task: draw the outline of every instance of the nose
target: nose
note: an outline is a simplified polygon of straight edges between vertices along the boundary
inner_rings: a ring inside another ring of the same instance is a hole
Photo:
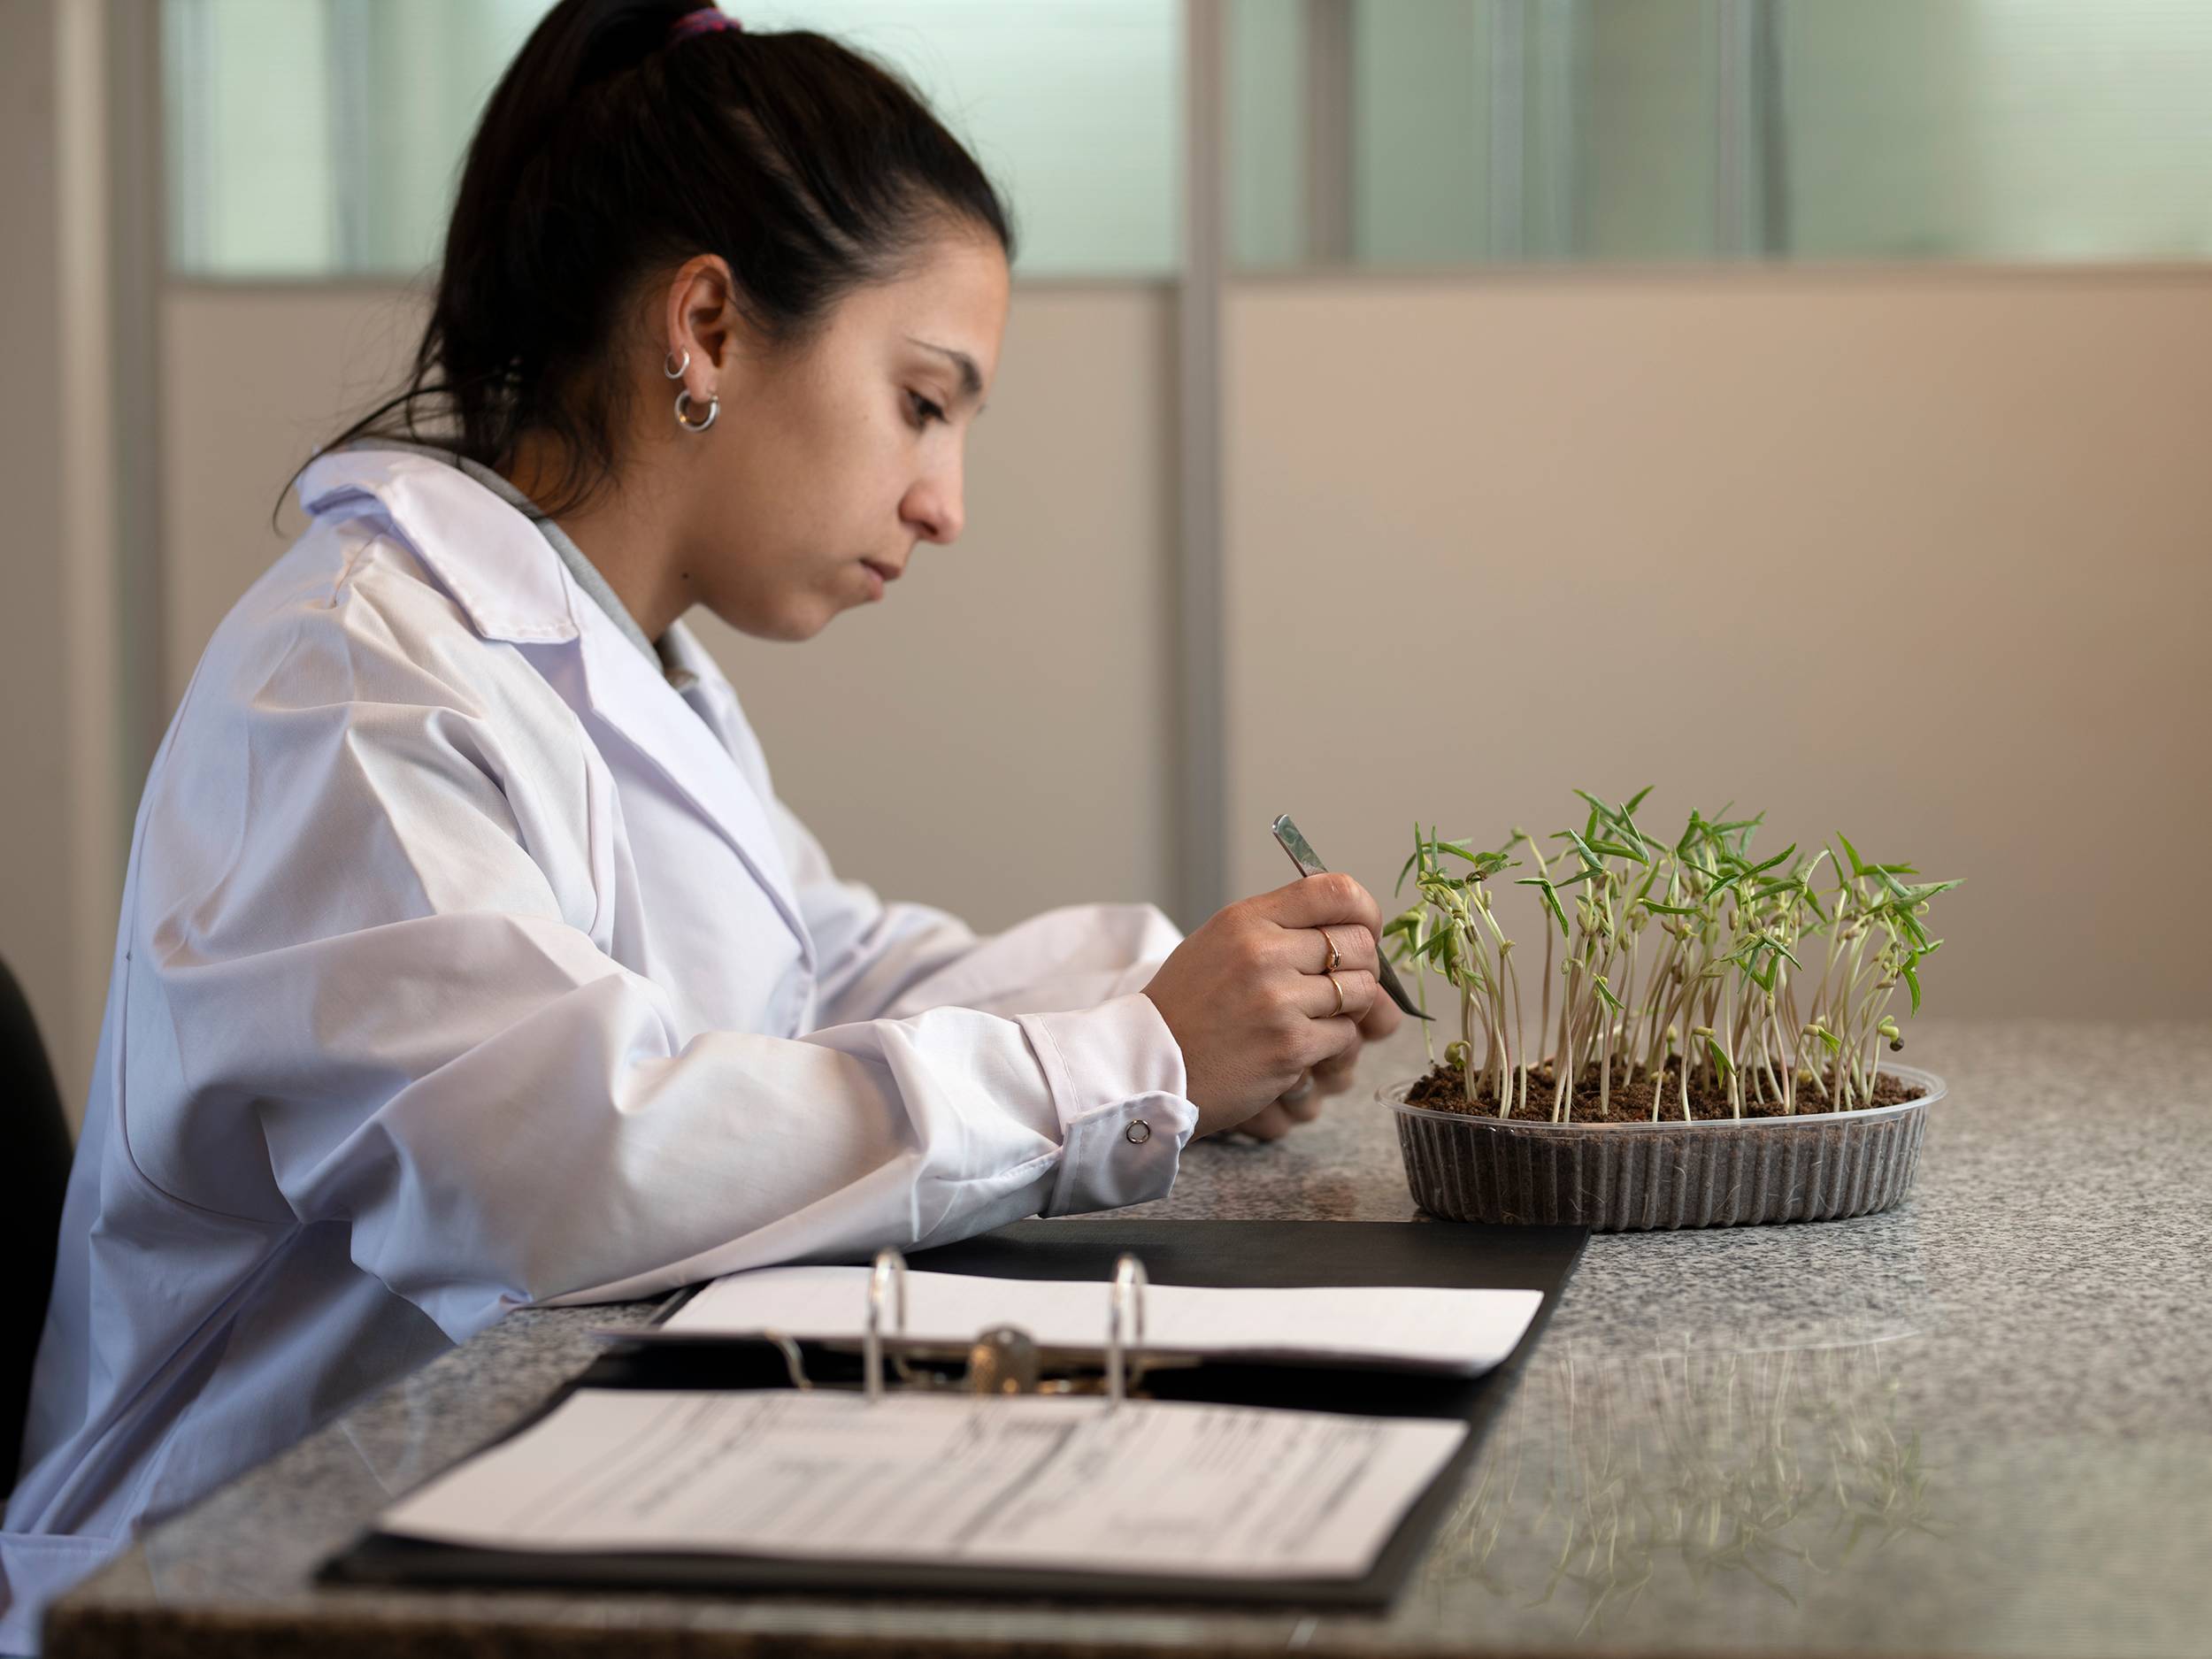
[[[905,500],[902,516],[918,538],[946,545],[956,540],[964,524],[961,463],[956,459],[916,483]]]

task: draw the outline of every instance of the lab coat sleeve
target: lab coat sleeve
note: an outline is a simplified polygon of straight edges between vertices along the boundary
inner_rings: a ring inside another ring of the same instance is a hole
[[[820,841],[769,786],[770,814],[817,953],[819,1018],[823,1024],[907,1014],[949,1003],[1005,1013],[1083,1008],[1141,992],[1183,937],[1164,914],[1151,903],[1079,904],[1049,910],[995,935],[979,936],[960,917],[911,901],[883,901],[867,883],[839,879]],[[1153,1020],[1132,1019],[1133,1033],[1152,1047],[1174,1043],[1154,1010]]]
[[[1142,990],[1183,937],[1156,906],[1148,903],[1079,904],[1048,910],[996,934],[979,937],[960,918],[942,910],[909,902],[885,902],[865,883],[838,879],[821,843],[769,787],[770,812],[818,956],[818,989],[825,1023],[916,1017],[933,1009],[955,1007],[1017,1018],[1046,1068],[1061,1117],[1062,1166],[1048,1214],[1116,1207],[1142,1201],[1145,1164],[1131,1157],[1127,1120],[1099,1109],[1106,1102],[1161,1090],[1183,1097],[1188,1087],[1182,1052],[1156,1006]]]
[[[510,683],[464,683],[401,649],[372,610],[340,626],[305,626],[276,659],[186,717],[196,764],[157,769],[146,804],[130,974],[126,1130],[139,1173],[180,1201],[275,1225],[341,1224],[357,1263],[461,1340],[517,1304],[636,1297],[742,1267],[798,1260],[851,1260],[959,1239],[1032,1213],[1138,1201],[1164,1194],[1196,1119],[1178,1054],[1148,1041],[1146,998],[1016,1017],[954,1005],[827,1025],[796,1038],[728,1029],[685,1033],[663,988],[602,952],[576,913],[591,809],[588,746],[574,726],[542,717],[543,686],[517,657]],[[536,698],[537,718],[503,717]]]

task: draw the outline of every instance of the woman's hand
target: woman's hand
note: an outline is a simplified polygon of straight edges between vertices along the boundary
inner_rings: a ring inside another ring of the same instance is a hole
[[[1184,1053],[1189,1097],[1200,1110],[1199,1135],[1240,1127],[1262,1139],[1273,1139],[1317,1115],[1321,1096],[1348,1089],[1364,1039],[1389,1034],[1403,1018],[1376,987],[1378,906],[1353,877],[1331,872],[1225,907],[1181,944],[1145,988]],[[1333,973],[1342,998],[1325,972],[1333,944],[1339,964]]]
[[[1244,1122],[1235,1132],[1263,1141],[1273,1141],[1287,1133],[1296,1125],[1318,1119],[1324,1097],[1342,1094],[1350,1088],[1359,1056],[1365,1041],[1386,1037],[1401,1025],[1406,1017],[1386,995],[1378,995],[1358,1026],[1358,1036],[1349,1048],[1313,1069],[1291,1091]]]

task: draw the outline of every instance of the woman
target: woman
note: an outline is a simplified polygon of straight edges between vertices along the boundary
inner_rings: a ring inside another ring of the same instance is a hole
[[[311,526],[216,631],[155,762],[138,816],[104,1030],[5,1543],[6,1648],[27,1645],[35,1605],[124,1543],[134,1523],[188,1503],[355,1399],[523,1304],[639,1297],[733,1269],[948,1242],[1024,1216],[1112,1207],[1162,1196],[1193,1133],[1279,1134],[1345,1084],[1359,1045],[1401,1018],[1374,987],[1376,905],[1347,877],[1313,877],[1228,908],[1184,941],[1152,905],[1071,906],[981,940],[954,918],[835,878],[818,842],[782,804],[733,691],[679,619],[695,603],[756,637],[803,641],[901,576],[916,545],[959,535],[963,443],[994,382],[1009,297],[1010,231],[991,186],[908,90],[872,64],[812,34],[750,36],[711,8],[567,0],[543,21],[493,96],[470,151],[411,387],[306,467],[298,488]]]

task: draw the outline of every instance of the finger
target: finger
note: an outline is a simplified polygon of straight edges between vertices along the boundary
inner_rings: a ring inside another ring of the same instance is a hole
[[[1337,871],[1302,878],[1262,897],[1262,913],[1286,928],[1308,928],[1340,924],[1365,928],[1371,936],[1379,933],[1381,923],[1378,902],[1356,879]]]
[[[1301,972],[1317,974],[1330,970],[1330,945],[1335,945],[1337,972],[1355,968],[1372,973],[1379,970],[1379,949],[1374,936],[1363,927],[1344,924],[1334,924],[1320,927],[1283,930],[1282,947],[1285,959]]]
[[[1318,1083],[1340,1082],[1348,1078],[1356,1066],[1365,1041],[1356,1025],[1353,1039],[1344,1048],[1315,1064],[1311,1073]]]
[[[1361,1033],[1365,1040],[1379,1040],[1388,1037],[1402,1025],[1406,1017],[1386,994],[1378,997],[1360,1022]]]
[[[1292,1124],[1310,1123],[1318,1118],[1324,1110],[1325,1099],[1323,1093],[1316,1090],[1294,1102],[1286,1100],[1276,1103]]]
[[[1350,1048],[1317,1064],[1310,1073],[1317,1089],[1325,1096],[1344,1093],[1352,1084],[1362,1044],[1355,1043]]]
[[[1279,1103],[1271,1103],[1238,1126],[1240,1131],[1261,1141],[1278,1140],[1289,1132],[1291,1121],[1287,1110]]]
[[[1294,996],[1294,1004],[1311,1019],[1323,1020],[1341,1017],[1356,1025],[1369,1013],[1378,995],[1378,980],[1372,972],[1356,970],[1338,970],[1333,978],[1342,989],[1342,1008],[1339,1010],[1337,991],[1333,987],[1331,976],[1320,974],[1302,975]],[[1331,1056],[1340,1052],[1345,1045],[1340,1041],[1328,1045],[1325,1051]]]
[[[1298,1063],[1309,1068],[1317,1068],[1333,1057],[1355,1048],[1361,1041],[1356,1019],[1348,1013],[1345,1017],[1309,1018],[1304,1024],[1303,1030],[1293,1042],[1294,1054]]]

